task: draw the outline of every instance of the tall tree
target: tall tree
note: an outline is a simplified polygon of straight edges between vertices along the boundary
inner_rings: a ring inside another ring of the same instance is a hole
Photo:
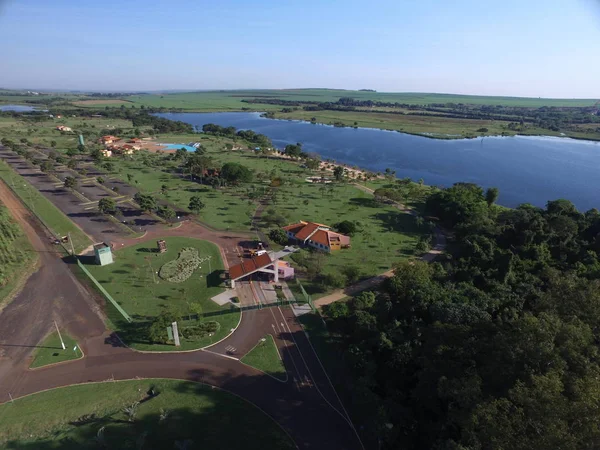
[[[495,187],[491,187],[486,190],[485,197],[488,206],[490,206],[495,203],[499,195],[499,189]]]
[[[196,214],[199,214],[200,211],[205,208],[205,205],[200,198],[200,197],[196,196],[192,196],[190,199],[188,207],[190,210]]]

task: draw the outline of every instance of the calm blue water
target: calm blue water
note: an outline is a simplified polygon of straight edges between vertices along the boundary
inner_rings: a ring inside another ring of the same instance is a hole
[[[476,183],[484,187],[497,186],[500,190],[499,203],[511,207],[525,202],[543,207],[549,199],[568,198],[581,210],[600,207],[600,190],[598,186],[600,171],[600,142],[547,137],[495,137],[467,140],[437,140],[394,132],[370,129],[337,128],[298,121],[289,121],[261,118],[259,113],[167,113],[157,115],[170,119],[183,121],[199,127],[207,123],[252,130],[267,135],[279,149],[290,143],[301,142],[305,151],[318,153],[323,157],[381,172],[388,167],[396,171],[398,177],[410,177],[414,180],[424,179],[426,184],[446,187],[460,181]]]
[[[26,112],[30,112],[36,110],[36,108],[31,106],[21,105],[14,105],[10,104],[8,105],[0,105],[0,111],[5,111]]]
[[[183,148],[187,151],[190,152],[194,152],[197,150],[194,147],[182,144],[168,144],[170,145],[165,145],[164,148],[170,150],[175,150]]]

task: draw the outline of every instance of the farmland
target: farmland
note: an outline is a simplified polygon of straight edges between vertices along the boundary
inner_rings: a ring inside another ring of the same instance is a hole
[[[37,256],[27,238],[22,230],[14,220],[0,200],[0,310],[3,305],[3,302],[18,286],[22,276],[27,273],[37,260]]]
[[[123,448],[123,444],[139,442],[142,434],[149,448],[177,448],[176,442],[190,440],[194,443],[202,443],[202,448],[221,449],[245,448],[249,450],[260,449],[294,449],[291,441],[272,419],[255,407],[236,396],[212,387],[191,382],[157,379],[148,379],[107,383],[97,383],[78,385],[47,391],[0,405],[0,447],[26,449],[97,449],[101,441],[104,448]],[[127,414],[123,408],[137,403],[134,415]],[[150,389],[159,395],[148,397]]]
[[[183,93],[167,93],[130,96],[124,98],[137,104],[152,107],[158,107],[184,109],[192,111],[207,111],[239,109],[250,106],[240,100],[250,98],[275,98],[287,100],[304,101],[335,102],[342,97],[350,97],[360,100],[369,100],[385,102],[395,102],[416,105],[424,105],[438,103],[460,103],[482,105],[520,106],[534,108],[544,106],[570,107],[592,106],[599,100],[595,99],[555,99],[479,96],[447,94],[417,93],[392,93],[327,89],[291,89],[287,90],[243,90],[221,91],[206,91]]]

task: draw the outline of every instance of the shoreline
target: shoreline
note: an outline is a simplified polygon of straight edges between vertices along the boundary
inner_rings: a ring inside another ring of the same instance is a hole
[[[501,138],[524,137],[543,137],[563,139],[567,140],[570,139],[582,141],[600,142],[600,137],[579,137],[564,135],[565,136],[542,134],[525,134],[517,133],[508,135],[496,134],[486,134],[469,137],[463,136],[441,135],[436,135],[412,132],[389,129],[385,128],[345,126],[337,126],[320,122],[312,122],[308,120],[300,119],[272,117],[263,116],[268,111],[260,110],[243,110],[235,109],[233,110],[171,110],[163,112],[154,112],[150,114],[180,114],[184,113],[203,114],[236,113],[250,113],[259,114],[259,117],[264,119],[291,122],[305,123],[333,128],[347,128],[361,130],[373,130],[397,133],[414,136],[443,141],[449,141],[472,140],[482,138]]]

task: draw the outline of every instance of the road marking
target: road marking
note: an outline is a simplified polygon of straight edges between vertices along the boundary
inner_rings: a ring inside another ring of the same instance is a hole
[[[226,347],[226,349],[228,352],[235,353],[237,349],[235,348],[237,347],[234,347],[230,345]]]
[[[239,359],[232,356],[227,355],[219,353],[214,352],[206,349],[201,349],[201,351],[204,351],[216,355],[227,358],[232,360],[239,361]]]

